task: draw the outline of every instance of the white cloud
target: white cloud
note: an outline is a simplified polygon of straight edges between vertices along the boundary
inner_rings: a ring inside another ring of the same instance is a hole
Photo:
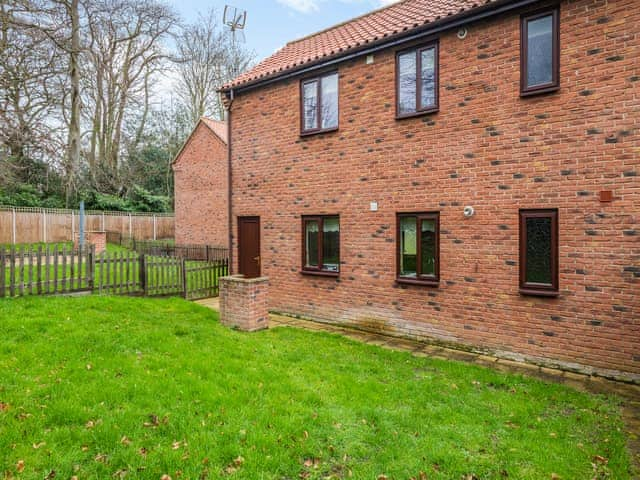
[[[387,6],[394,3],[396,3],[400,0],[379,0],[379,3],[381,7],[383,6]]]
[[[310,13],[319,10],[319,0],[276,0],[280,3],[284,5],[302,13]]]

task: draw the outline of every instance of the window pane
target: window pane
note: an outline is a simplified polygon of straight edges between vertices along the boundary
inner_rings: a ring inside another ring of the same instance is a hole
[[[526,218],[526,251],[525,282],[532,283],[552,284],[552,267],[551,263],[552,247],[552,219],[548,217],[537,218]]]
[[[400,276],[416,276],[416,258],[417,254],[416,217],[401,217],[400,222]]]
[[[417,69],[416,62],[416,51],[399,55],[398,96],[400,114],[416,112],[416,73]]]
[[[435,98],[435,49],[434,47],[421,51],[421,83],[422,81],[421,90],[421,108],[425,108],[431,106],[435,106],[436,101]]]
[[[323,219],[323,269],[336,272],[339,272],[339,221],[338,217],[328,217]]]
[[[527,22],[527,86],[530,87],[553,82],[553,14],[533,20]]]
[[[323,129],[337,127],[338,125],[338,74],[333,74],[322,78],[321,83],[321,101],[322,111],[321,120]]]
[[[303,85],[303,91],[304,129],[307,130],[318,128],[317,107],[317,80]]]
[[[318,241],[319,233],[318,222],[314,220],[305,222],[305,249],[306,253],[305,266],[310,267],[318,267]]]
[[[431,275],[435,276],[436,272],[436,220],[430,219],[421,221],[421,275]]]

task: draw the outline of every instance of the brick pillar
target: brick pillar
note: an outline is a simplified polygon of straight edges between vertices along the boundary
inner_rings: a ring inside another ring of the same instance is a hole
[[[240,274],[219,278],[220,302],[220,319],[222,324],[227,326],[245,331],[253,331],[268,328],[268,309],[267,305],[268,291],[268,277],[263,277],[247,279]]]
[[[106,250],[106,232],[102,231],[86,231],[85,234],[85,244],[89,245],[92,244],[95,246],[95,253],[100,253]],[[79,243],[79,232],[75,237],[74,242],[74,246],[78,249]]]

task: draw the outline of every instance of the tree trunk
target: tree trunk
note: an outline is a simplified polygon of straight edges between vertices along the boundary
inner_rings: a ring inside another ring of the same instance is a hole
[[[80,72],[79,68],[80,44],[80,37],[79,0],[71,0],[67,7],[71,24],[70,73],[71,99],[71,106],[68,137],[68,143],[66,181],[66,206],[69,208],[75,188],[75,176],[80,163],[80,111],[81,107],[80,90]]]

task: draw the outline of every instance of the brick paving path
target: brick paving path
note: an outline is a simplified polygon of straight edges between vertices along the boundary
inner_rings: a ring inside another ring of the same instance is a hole
[[[564,384],[580,391],[599,394],[616,394],[622,399],[622,413],[628,437],[628,444],[638,478],[640,478],[640,385],[618,382],[599,377],[580,374],[497,358],[485,355],[437,346],[415,341],[372,333],[325,323],[295,318],[276,314],[270,314],[270,328],[289,327],[336,333],[361,342],[395,350],[410,351],[413,355],[418,356],[460,361],[484,366],[508,373],[522,374],[549,382]],[[211,298],[195,302],[214,310],[219,311],[219,298]]]

